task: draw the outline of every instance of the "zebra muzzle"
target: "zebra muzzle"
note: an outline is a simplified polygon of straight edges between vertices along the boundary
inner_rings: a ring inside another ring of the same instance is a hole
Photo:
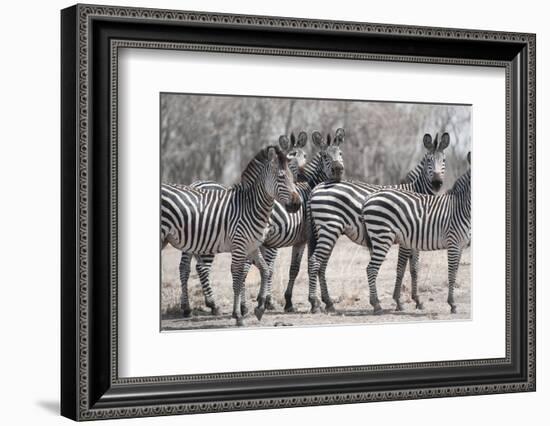
[[[340,180],[342,177],[344,170],[344,169],[343,165],[339,163],[335,163],[334,165],[333,163],[331,170],[332,174],[332,178],[336,180]]]
[[[432,179],[431,183],[432,187],[435,191],[439,191],[443,185],[443,178],[441,173],[434,173],[432,177]]]
[[[433,180],[432,181],[432,187],[435,191],[439,191],[441,188],[443,184],[443,181],[440,179],[435,179]]]

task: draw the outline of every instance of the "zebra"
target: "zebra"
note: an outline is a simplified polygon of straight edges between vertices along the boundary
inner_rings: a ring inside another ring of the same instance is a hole
[[[191,254],[186,252],[182,252],[179,266],[179,270],[181,286],[181,299],[180,303],[183,317],[189,317],[192,311],[190,306],[188,294],[188,282],[191,270],[190,266],[192,257],[196,258],[196,269],[205,301],[205,305],[210,308],[213,316],[219,315],[220,311],[219,307],[216,305],[212,288],[209,281],[210,272],[215,258],[215,254]],[[290,139],[285,135],[281,135],[279,139],[280,148],[284,152],[288,159],[288,166],[296,181],[306,164],[306,155],[303,149],[307,142],[307,133],[302,131],[297,138],[291,132]],[[211,181],[195,181],[188,187],[203,191],[227,191],[230,187]],[[241,312],[245,315],[249,312],[246,306],[246,296],[243,292]],[[248,261],[244,270],[244,275],[246,278],[250,265]],[[276,202],[274,206],[284,212],[285,208]],[[270,300],[266,300],[266,307],[270,309]]]
[[[312,142],[319,150],[312,160],[306,164],[303,173],[299,175],[299,181],[297,185],[303,208],[298,213],[290,214],[279,207],[275,206],[271,220],[270,231],[263,245],[263,252],[270,271],[266,297],[268,301],[272,299],[272,287],[273,267],[279,248],[292,246],[291,261],[288,284],[284,294],[285,300],[284,311],[293,313],[295,310],[292,304],[292,295],[295,281],[299,272],[302,257],[308,238],[309,227],[307,223],[306,208],[313,190],[319,183],[330,181],[336,182],[341,180],[344,172],[344,162],[341,150],[341,145],[345,138],[345,132],[343,128],[338,128],[333,139],[329,133],[324,140],[321,133],[317,131],[312,134]]]
[[[367,242],[371,255],[367,270],[370,303],[376,312],[380,312],[381,308],[376,289],[376,280],[380,266],[392,244],[396,241],[406,251],[415,250],[427,251],[447,249],[448,259],[448,302],[452,314],[456,313],[456,306],[454,298],[454,289],[457,272],[463,248],[469,244],[471,228],[471,153],[467,154],[469,169],[459,177],[450,191],[443,195],[434,197],[398,189],[385,189],[370,195],[366,200],[362,208],[362,217],[367,237]],[[401,287],[396,285],[394,291],[393,298],[399,306]],[[418,303],[419,299],[416,286],[412,286],[412,297]]]
[[[312,134],[312,142],[319,150],[312,160],[307,163],[304,168],[296,167],[299,181],[296,185],[303,207],[295,213],[288,213],[279,203],[275,203],[270,221],[270,229],[262,246],[261,251],[269,270],[269,276],[265,298],[266,309],[273,309],[272,294],[272,283],[273,267],[279,248],[292,246],[292,251],[288,285],[285,294],[285,311],[290,312],[295,311],[291,301],[294,284],[299,271],[305,246],[308,240],[307,233],[305,206],[313,189],[318,183],[328,180],[340,180],[344,170],[343,160],[340,146],[345,137],[345,129],[339,128],[332,139],[329,133],[324,141],[321,134],[317,131]],[[205,298],[212,296],[212,290],[209,283],[208,276],[214,256],[207,258],[203,256],[201,264],[197,263],[197,270]],[[183,268],[188,272],[190,257],[182,255]],[[186,281],[182,281],[182,294],[187,292]],[[290,158],[295,158],[302,154],[290,152]],[[215,305],[212,298],[208,302]],[[294,162],[290,160],[289,167]],[[281,146],[285,146],[280,139]],[[259,294],[260,300],[263,295]],[[291,141],[291,146],[295,144]],[[188,278],[188,273],[184,276]]]
[[[288,159],[278,146],[270,146],[261,150],[249,163],[242,173],[240,182],[227,191],[202,191],[181,185],[161,184],[161,218],[160,237],[161,249],[165,247],[168,243],[184,252],[201,255],[228,252],[232,255],[231,268],[234,296],[233,315],[238,326],[244,325],[241,307],[241,298],[244,286],[244,277],[243,270],[247,259],[251,259],[260,270],[262,279],[262,289],[264,293],[268,273],[266,264],[259,252],[259,247],[265,238],[274,201],[278,200],[289,212],[295,212],[302,206],[288,164]],[[265,306],[259,302],[257,310],[265,310]]]
[[[335,312],[334,302],[330,299],[326,278],[326,268],[333,249],[339,237],[344,234],[352,241],[360,245],[366,246],[367,242],[361,217],[361,209],[366,196],[385,187],[383,186],[354,181],[343,180],[339,182],[331,181],[319,184],[312,192],[308,206],[309,222],[311,226],[308,259],[309,285],[309,299],[312,313],[318,312],[320,308],[320,302],[316,295],[318,278],[321,286],[321,299],[325,303],[325,312]],[[438,142],[438,133],[433,140],[431,134],[425,134],[423,138],[423,145],[427,151],[421,161],[407,176],[407,182],[396,185],[394,187],[431,195],[437,194],[442,186],[445,173],[445,149],[449,146],[450,138],[448,133],[444,133]],[[416,282],[418,266],[418,254],[414,252],[402,252],[399,258],[397,280],[401,284],[406,265],[407,259],[411,258],[411,280]],[[422,305],[416,307],[421,309]]]

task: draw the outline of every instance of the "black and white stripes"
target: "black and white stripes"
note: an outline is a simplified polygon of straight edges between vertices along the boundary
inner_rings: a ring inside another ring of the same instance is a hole
[[[317,296],[317,278],[320,284],[322,300],[325,304],[325,309],[330,312],[335,310],[333,302],[330,298],[326,278],[326,270],[331,253],[339,237],[343,234],[355,243],[366,246],[367,241],[361,218],[361,208],[367,196],[383,188],[382,186],[353,181],[329,181],[316,186],[311,195],[308,214],[310,215],[312,228],[309,246],[310,254],[308,261],[309,283],[309,298],[312,312],[317,312],[320,308],[320,302]],[[445,172],[445,149],[449,143],[449,135],[445,132],[439,142],[437,134],[434,141],[429,134],[424,135],[423,142],[426,152],[421,162],[408,174],[407,182],[393,187],[431,195],[436,194],[442,186]],[[410,256],[404,256],[399,266],[403,272],[407,261]],[[411,269],[417,269],[417,265],[411,265]]]
[[[344,129],[337,129],[334,139],[328,134],[325,140],[319,132],[314,132],[312,136],[313,145],[319,150],[312,159],[304,165],[305,157],[303,149],[307,140],[306,132],[301,132],[297,140],[291,135],[289,143],[287,136],[281,136],[279,140],[280,145],[289,160],[289,167],[300,181],[296,186],[302,206],[297,212],[288,212],[277,200],[274,204],[268,232],[261,248],[261,253],[268,267],[269,275],[265,297],[266,308],[273,309],[272,294],[272,285],[273,267],[279,248],[292,246],[292,258],[289,275],[289,280],[285,296],[286,301],[285,311],[293,311],[293,306],[291,301],[294,284],[300,268],[301,260],[307,240],[307,232],[305,208],[312,190],[318,183],[332,179],[340,179],[344,169],[343,160],[340,146],[344,139]],[[197,261],[197,271],[205,299],[206,306],[212,309],[213,315],[218,312],[209,278],[209,274],[215,256],[194,255]],[[191,256],[183,252],[180,264],[180,276],[182,287],[182,297],[181,304],[184,316],[190,315],[191,311],[187,295],[187,282],[189,277]],[[208,181],[199,181],[190,185],[196,189],[218,191],[228,189],[222,185]],[[248,262],[245,266],[245,277],[250,265]]]
[[[285,293],[285,312],[295,311],[292,301],[293,290],[306,244],[308,248],[309,298],[312,313],[319,311],[321,301],[317,297],[317,279],[320,284],[322,300],[328,312],[335,310],[325,276],[329,258],[339,237],[343,234],[357,244],[369,247],[372,256],[367,269],[370,301],[377,313],[382,312],[376,289],[376,275],[390,247],[399,243],[398,261],[394,295],[398,311],[403,308],[400,298],[401,286],[407,263],[411,262],[412,296],[417,308],[422,308],[417,286],[419,251],[448,249],[449,294],[448,299],[452,312],[456,312],[453,289],[462,248],[470,242],[470,171],[458,179],[452,190],[443,195],[437,195],[443,186],[446,165],[445,150],[451,141],[448,134],[422,137],[425,153],[422,159],[400,184],[383,186],[360,182],[343,180],[344,164],[341,146],[344,139],[344,129],[338,129],[333,137],[314,132],[311,139],[318,150],[308,163],[304,152],[307,136],[304,131],[297,137],[280,136],[279,147],[268,147],[256,155],[242,173],[240,183],[230,188],[211,181],[198,181],[190,185],[164,184],[161,191],[161,245],[170,244],[181,251],[180,276],[182,286],[181,307],[185,317],[191,314],[187,285],[190,273],[190,261],[193,256],[206,304],[215,316],[220,313],[210,281],[210,273],[216,253],[232,252],[231,271],[233,282],[233,315],[240,326],[247,312],[244,282],[251,263],[260,269],[261,285],[257,293],[256,317],[260,320],[266,309],[273,309],[272,286],[274,264],[279,248],[292,247],[289,281]]]
[[[297,139],[292,132],[290,139],[285,135],[281,135],[279,139],[279,146],[288,159],[288,166],[295,180],[302,173],[306,163],[306,156],[303,149],[307,141],[307,134],[301,131]],[[196,268],[205,300],[205,305],[212,310],[212,314],[216,315],[219,311],[215,301],[213,289],[210,283],[210,273],[214,261],[215,255],[204,255],[194,254],[196,261]],[[191,313],[191,308],[188,296],[188,280],[190,275],[191,257],[188,253],[182,252],[179,268],[182,293],[181,294],[181,307],[184,317],[188,317]],[[195,181],[189,187],[202,191],[225,191],[230,188],[212,181]],[[271,308],[270,292],[271,280],[267,284],[266,307]],[[278,212],[286,212],[286,209],[279,203],[275,200],[274,207]],[[247,261],[244,267],[244,276],[247,276],[251,261]],[[241,310],[245,313],[247,312],[247,307],[243,302]],[[245,294],[243,289],[243,301],[245,300]],[[264,254],[264,258],[269,259],[269,257]],[[276,257],[276,250],[274,254]]]
[[[249,258],[259,267],[262,277],[262,293],[265,293],[268,275],[267,267],[259,251],[259,246],[265,237],[275,198],[290,211],[296,211],[302,206],[289,168],[286,155],[278,147],[272,146],[260,151],[250,162],[241,175],[241,182],[227,191],[202,191],[179,185],[163,184],[161,190],[161,248],[168,243],[186,253],[192,254],[207,255],[224,252],[231,252],[232,256],[231,270],[233,278],[234,304],[233,313],[238,325],[242,325],[241,297],[244,286],[244,265]],[[265,309],[265,301],[260,301],[256,309],[260,312]]]
[[[397,243],[406,251],[416,250],[425,251],[446,249],[448,253],[448,302],[451,308],[451,313],[456,313],[456,305],[454,299],[454,288],[458,266],[463,248],[469,243],[471,226],[471,173],[470,169],[455,182],[452,189],[444,195],[433,197],[401,189],[383,189],[369,196],[362,208],[362,216],[371,258],[367,268],[370,302],[376,312],[381,312],[381,307],[377,296],[376,279],[380,266],[392,244]],[[394,299],[400,309],[400,286],[395,286]],[[420,303],[416,287],[412,288],[412,296],[416,303]],[[470,162],[470,153],[467,160]]]

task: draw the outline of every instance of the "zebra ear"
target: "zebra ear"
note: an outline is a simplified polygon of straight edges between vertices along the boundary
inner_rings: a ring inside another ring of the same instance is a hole
[[[282,150],[286,152],[289,150],[290,144],[288,137],[285,135],[281,135],[279,139],[279,144]]]
[[[472,165],[471,164],[471,152],[469,151],[467,155],[467,158],[468,164]]]
[[[302,148],[306,145],[307,141],[307,134],[305,131],[301,131],[298,136],[296,147],[301,148]]]
[[[423,143],[425,148],[430,151],[433,150],[434,144],[433,146],[432,138],[430,134],[426,133],[423,138]]]
[[[445,149],[449,146],[450,138],[449,134],[446,131],[442,136],[438,147],[436,148],[440,151],[442,151]]]
[[[344,129],[342,128],[338,128],[335,135],[334,144],[338,146],[344,141],[345,133]]]
[[[322,150],[326,149],[327,146],[326,143],[323,139],[321,133],[317,131],[315,131],[312,135],[312,140],[314,145],[320,149]]]

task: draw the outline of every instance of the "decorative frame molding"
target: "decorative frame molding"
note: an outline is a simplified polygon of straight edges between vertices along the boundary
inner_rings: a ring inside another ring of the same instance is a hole
[[[192,413],[469,395],[535,390],[535,35],[531,34],[301,19],[83,5],[77,5],[62,11],[62,348],[62,414],[76,420]],[[212,51],[246,54],[310,56],[330,58],[504,67],[506,71],[506,229],[507,234],[506,261],[506,358],[443,362],[212,374],[119,379],[117,364],[117,125],[118,49],[123,47]],[[467,371],[479,368],[506,370],[509,380],[480,380],[467,385],[456,385],[445,375],[453,369]],[[399,375],[411,370],[426,371],[434,376],[434,386],[410,388],[399,384]],[[313,32],[330,39],[336,50],[301,46],[299,36]],[[298,377],[303,381],[311,380],[314,391],[279,390],[274,383]],[[212,388],[223,388],[223,380],[237,379],[250,382],[250,389],[243,384],[242,395],[215,393]],[[239,40],[238,44],[213,43],[204,32],[212,27],[225,30]],[[247,31],[266,35],[272,46],[254,46],[247,41]],[[391,384],[377,388],[373,382],[381,372],[396,376],[394,389]],[[328,383],[336,377],[348,379],[350,383],[337,392],[328,392]],[[169,28],[189,29],[189,40],[178,39]],[[417,45],[418,54],[404,54],[399,47]],[[362,52],[354,47],[355,40],[372,41]],[[176,398],[167,396],[164,390],[176,387],[183,392]],[[157,41],[138,38],[140,31],[156,35]],[[437,45],[450,46],[449,55],[437,54]],[[251,390],[261,388],[264,395],[272,386],[271,396],[259,397]],[[126,30],[127,23],[139,24],[141,30]],[[109,254],[103,259],[97,251],[100,245]],[[511,259],[513,254],[521,255],[517,265]],[[100,188],[108,189],[108,195],[102,195]],[[466,53],[464,46],[477,48]],[[197,390],[194,396],[185,385]],[[357,384],[359,376],[368,383]]]

